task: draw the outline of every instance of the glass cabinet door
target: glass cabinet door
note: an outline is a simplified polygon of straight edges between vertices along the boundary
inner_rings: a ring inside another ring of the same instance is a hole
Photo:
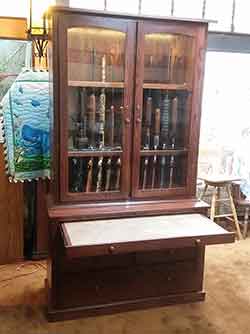
[[[145,25],[139,32],[139,40],[141,53],[137,62],[137,80],[136,103],[137,107],[135,121],[135,126],[137,130],[137,138],[134,145],[134,154],[140,157],[135,159],[137,166],[133,175],[135,187],[134,195],[145,197],[162,195],[163,192],[173,195],[175,193],[180,195],[185,193],[188,185],[189,138],[190,132],[190,119],[194,70],[193,59],[194,61],[195,41],[194,36],[179,32],[175,33],[165,27],[151,27]]]
[[[66,173],[61,177],[65,179],[65,191],[69,197],[81,200],[85,198],[95,199],[125,198],[128,194],[130,185],[126,181],[129,177],[130,170],[129,163],[131,128],[130,120],[131,116],[130,87],[131,83],[130,75],[132,75],[133,65],[128,69],[128,62],[131,62],[131,45],[132,39],[128,31],[128,24],[124,22],[117,24],[110,19],[108,27],[101,19],[88,18],[88,23],[84,26],[84,18],[81,17],[82,24],[76,25],[77,20],[73,20],[74,24],[66,28],[66,54],[65,65],[67,69],[66,74],[65,106],[63,106],[66,124],[63,130],[64,135],[62,139],[66,148],[65,155],[67,160]]]

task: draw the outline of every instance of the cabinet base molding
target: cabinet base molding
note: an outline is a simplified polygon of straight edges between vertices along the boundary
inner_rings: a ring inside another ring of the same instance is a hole
[[[90,306],[86,307],[76,307],[60,309],[58,308],[54,308],[49,305],[47,309],[47,315],[48,321],[53,322],[57,321],[70,320],[78,318],[89,317],[94,316],[111,314],[115,313],[147,309],[157,307],[161,307],[171,305],[188,303],[204,301],[206,293],[203,291],[189,293],[175,294],[166,296],[147,298],[110,303],[110,304]]]

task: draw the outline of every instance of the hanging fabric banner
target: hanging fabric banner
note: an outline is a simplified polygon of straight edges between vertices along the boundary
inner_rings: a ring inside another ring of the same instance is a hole
[[[49,177],[50,173],[50,112],[49,85],[48,72],[44,71],[40,71],[24,70],[17,78],[1,102],[5,145],[5,150],[7,166],[7,171],[12,181],[23,181]]]

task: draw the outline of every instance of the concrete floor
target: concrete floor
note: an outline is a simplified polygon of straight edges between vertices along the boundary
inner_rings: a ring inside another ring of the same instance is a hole
[[[207,247],[206,260],[205,287],[207,294],[206,301],[201,303],[172,306],[142,311],[135,311],[109,316],[105,316],[54,323],[47,323],[44,313],[45,303],[44,283],[46,262],[27,262],[20,266],[20,264],[0,266],[0,334],[46,334],[127,334],[207,334],[250,334],[250,238],[235,243],[235,244],[212,246]]]

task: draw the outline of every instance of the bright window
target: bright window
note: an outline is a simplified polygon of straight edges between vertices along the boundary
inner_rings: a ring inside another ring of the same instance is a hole
[[[179,0],[175,0],[174,3],[174,16],[180,17],[195,18],[202,18],[202,14],[203,0],[191,0],[187,1]]]
[[[1,1],[0,12],[0,16],[19,17],[26,17],[28,16],[29,6],[29,1],[27,0],[10,0],[2,1],[4,0]]]
[[[138,14],[139,6],[139,1],[137,0],[107,0],[107,10],[117,12],[124,12],[129,13]]]
[[[208,52],[207,54],[203,96],[200,147],[199,166],[199,174],[210,172],[216,173],[223,172],[230,174],[234,168],[235,159],[239,154],[242,148],[246,146],[246,134],[250,134],[250,119],[249,115],[250,105],[250,82],[246,72],[250,67],[250,54],[214,52]],[[249,155],[249,149],[244,154]]]
[[[206,5],[206,10],[205,15],[207,19],[215,20],[219,22],[215,23],[217,24],[213,23],[209,24],[209,30],[220,31],[231,31],[232,15],[233,4],[233,0],[207,0]]]
[[[141,13],[149,15],[153,15],[170,16],[171,14],[171,0],[153,0],[155,1],[147,0],[142,0],[141,9]]]
[[[246,33],[250,33],[250,21],[249,17],[250,7],[250,2],[245,0],[237,0],[236,4],[235,15],[234,26],[235,24],[235,32]]]
[[[71,7],[80,8],[92,9],[103,10],[104,8],[104,0],[70,0],[70,5]]]

